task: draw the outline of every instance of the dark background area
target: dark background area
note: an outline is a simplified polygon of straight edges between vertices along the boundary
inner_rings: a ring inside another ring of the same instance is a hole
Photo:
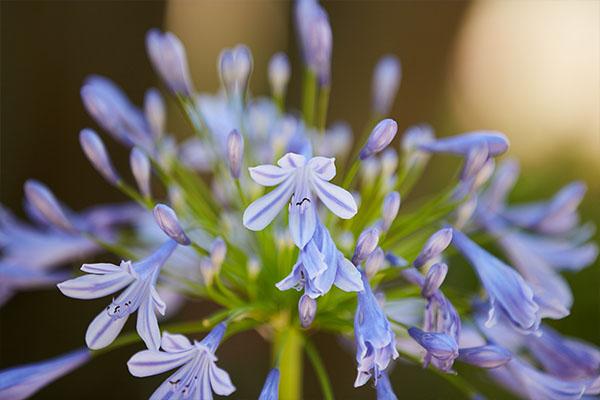
[[[78,91],[85,77],[92,73],[109,76],[124,88],[134,103],[140,104],[147,87],[159,85],[145,54],[144,37],[148,29],[174,23],[173,30],[179,33],[167,4],[160,1],[85,1],[1,1],[0,148],[0,202],[21,215],[22,183],[31,176],[49,185],[61,200],[76,210],[97,203],[125,200],[120,193],[105,183],[90,166],[81,151],[77,136],[80,129],[94,125],[82,107]],[[392,115],[402,128],[425,120],[446,134],[459,128],[448,108],[447,77],[454,41],[469,2],[346,2],[326,2],[334,33],[333,86],[329,120],[345,119],[359,132],[368,116],[372,68],[380,56],[391,51],[402,58],[404,79]],[[83,345],[84,330],[106,301],[75,301],[60,295],[56,289],[18,295],[0,310],[0,368],[49,357]],[[218,33],[227,30],[228,13],[240,16],[241,9],[261,7],[284,18],[266,26],[264,21],[247,28],[267,32],[252,38],[255,63],[252,91],[267,94],[265,66],[271,53],[256,48],[272,37],[276,44],[264,44],[269,49],[289,51],[295,72],[300,69],[288,3],[262,2],[208,1],[195,8],[215,11],[218,18],[197,37],[201,45],[193,45],[194,37],[183,37],[184,44],[194,46],[194,58],[190,58],[196,86],[200,91],[217,89],[216,58],[219,48],[245,41],[243,33],[229,32],[223,41]],[[126,361],[141,345],[135,345],[105,355],[41,391],[35,398],[46,399],[146,398],[165,376],[137,379],[127,374]],[[256,398],[269,367],[269,348],[256,333],[235,336],[219,350],[220,365],[228,371],[238,389],[231,398]],[[600,344],[599,265],[569,277],[576,298],[571,317],[553,324],[565,332]],[[546,197],[567,182],[587,169],[576,154],[559,154],[541,168],[527,169],[514,198]],[[333,336],[317,335],[317,342],[339,399],[372,398],[372,389],[352,389],[355,373],[354,354],[348,353]],[[458,399],[462,396],[441,379],[414,366],[397,365],[391,377],[399,397],[415,399]],[[586,219],[599,220],[597,174],[587,170],[591,190],[583,209]],[[448,177],[435,162],[421,191],[439,187]],[[175,320],[186,320],[207,314],[206,305],[191,302]],[[304,399],[320,398],[317,380],[307,365]],[[107,139],[107,146],[118,167],[127,170],[127,152]],[[178,134],[185,133],[177,110],[171,109],[168,126]],[[288,103],[298,104],[300,79],[295,75]],[[192,5],[181,1],[178,9]],[[196,54],[206,47],[206,57]]]

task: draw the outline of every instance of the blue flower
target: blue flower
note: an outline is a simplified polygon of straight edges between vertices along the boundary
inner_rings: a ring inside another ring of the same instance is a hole
[[[291,288],[298,290],[304,289],[306,294],[313,299],[326,294],[334,284],[339,288],[345,291],[362,291],[363,285],[359,271],[337,248],[328,231],[317,218],[317,227],[312,238],[300,252],[299,257],[290,274],[276,285],[281,290],[287,290]]]
[[[69,373],[89,361],[90,357],[90,352],[85,349],[80,349],[51,359],[35,363],[13,367],[0,372],[0,399],[20,400],[28,398],[50,383]]]
[[[279,396],[279,388],[280,372],[278,368],[273,368],[269,373],[267,377],[262,390],[259,396],[259,400],[278,400]]]
[[[185,50],[179,38],[170,32],[162,33],[157,29],[153,29],[147,32],[146,39],[146,44],[147,52],[156,71],[161,77],[165,83],[173,93],[186,96],[191,96],[194,91],[189,72]]]
[[[155,252],[147,258],[134,263],[130,261],[123,261],[119,266],[107,263],[91,264],[84,264],[80,269],[89,274],[60,283],[58,287],[62,293],[69,297],[81,299],[93,299],[103,297],[126,288],[116,299],[91,322],[86,333],[86,342],[89,348],[98,349],[108,346],[119,334],[131,314],[138,310],[137,330],[149,349],[157,349],[160,343],[160,333],[155,310],[164,315],[166,306],[154,287],[161,268],[178,245],[174,240],[168,240]]]
[[[415,327],[408,328],[409,335],[427,351],[427,356],[425,360],[425,368],[428,364],[428,361],[432,359],[432,358],[437,360],[442,364],[448,364],[451,366],[454,360],[458,357],[459,353],[458,344],[452,336],[442,332],[427,332]]]
[[[396,359],[399,355],[395,346],[396,342],[394,333],[391,326],[373,293],[365,274],[361,273],[364,287],[363,291],[358,292],[358,304],[355,316],[354,325],[355,338],[357,350],[356,358],[358,365],[358,373],[354,385],[356,387],[364,385],[373,376],[376,385],[379,378],[389,364],[392,359]]]
[[[335,176],[336,172],[333,158],[314,157],[307,162],[304,156],[292,153],[288,153],[277,162],[278,166],[270,165],[262,165],[248,169],[254,181],[263,186],[277,186],[277,188],[250,204],[245,211],[243,217],[243,223],[249,229],[257,231],[266,227],[279,213],[284,206],[289,200],[289,227],[293,240],[299,248],[303,249],[313,236],[317,225],[317,212],[315,199],[313,193],[334,213],[341,218],[348,219],[353,217],[357,211],[357,206],[351,194],[340,187],[328,182]]]
[[[438,139],[430,142],[420,144],[419,148],[424,151],[435,153],[447,153],[459,155],[465,157],[475,148],[479,146],[486,146],[489,157],[494,157],[506,152],[509,146],[508,140],[504,134],[498,132],[476,131]]]
[[[376,388],[377,400],[397,400],[397,397],[394,392],[388,376],[387,372],[383,372],[380,376]]]
[[[400,60],[394,55],[389,54],[382,57],[378,62],[374,71],[372,86],[372,107],[376,114],[382,116],[387,115],[390,111],[399,88],[402,74]]]
[[[180,368],[160,385],[150,398],[154,400],[173,398],[199,398],[205,400],[213,400],[213,392],[222,396],[227,396],[236,391],[227,372],[217,366],[215,352],[226,330],[226,323],[220,323],[201,341],[192,343],[183,335],[173,335],[166,332],[162,335],[161,345],[162,351],[155,349],[146,350],[138,352],[128,361],[127,365],[131,374],[137,377],[145,377],[160,374],[175,368]]]

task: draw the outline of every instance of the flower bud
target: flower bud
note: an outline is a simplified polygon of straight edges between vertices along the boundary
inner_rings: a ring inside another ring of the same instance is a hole
[[[446,360],[456,358],[459,352],[458,345],[453,337],[445,333],[429,332],[425,332],[420,329],[415,327],[408,328],[408,334],[432,356],[440,360]]]
[[[488,147],[485,145],[477,145],[470,149],[465,159],[463,168],[460,175],[460,180],[467,180],[474,176],[476,176],[482,168],[486,162],[488,158]]]
[[[506,152],[509,146],[509,142],[507,138],[504,134],[498,132],[484,131],[476,131],[443,138],[426,143],[420,144],[420,150],[436,153],[447,153],[466,156],[471,152],[473,148],[481,146],[486,147],[488,152],[488,157],[494,157]]]
[[[383,116],[389,114],[393,103],[400,85],[401,77],[401,65],[399,59],[394,55],[387,55],[382,57],[376,65],[373,77],[372,90],[372,103],[373,111],[378,115]]]
[[[256,277],[260,271],[260,265],[258,259],[254,257],[250,257],[248,260],[247,265],[248,274],[251,279],[257,278]]]
[[[136,147],[134,147],[130,154],[130,165],[132,172],[137,184],[140,191],[145,198],[151,198],[150,179],[151,168],[149,160],[143,151]]]
[[[483,368],[495,368],[503,365],[507,363],[511,360],[512,356],[510,352],[502,347],[495,345],[486,345],[477,347],[465,348],[459,350],[459,355],[458,359],[463,362]]]
[[[291,73],[291,69],[288,57],[285,53],[279,52],[272,56],[269,62],[268,69],[268,77],[272,92],[275,97],[280,97],[284,96]]]
[[[401,202],[401,197],[398,192],[394,191],[389,193],[386,196],[383,203],[383,207],[382,214],[383,224],[382,226],[384,231],[388,230],[397,216]]]
[[[199,266],[200,272],[202,276],[204,284],[208,286],[212,284],[217,271],[210,259],[203,257],[200,261]]]
[[[121,179],[117,174],[109,157],[105,147],[99,136],[92,129],[83,129],[80,133],[80,144],[85,154],[92,165],[107,181],[113,185],[116,185]]]
[[[153,88],[148,90],[147,89],[144,99],[144,111],[145,117],[149,125],[151,132],[155,139],[159,139],[163,134],[165,130],[165,126],[166,114],[164,101],[158,90]]]
[[[381,172],[384,177],[389,177],[393,176],[397,168],[398,164],[398,155],[396,151],[392,148],[388,148],[382,153],[380,157],[381,163]]]
[[[211,261],[216,268],[220,269],[225,259],[227,251],[226,243],[221,237],[217,237],[211,244],[210,253],[210,257]]]
[[[219,57],[218,68],[222,83],[226,90],[228,96],[231,97],[243,96],[246,91],[249,79],[253,66],[253,59],[250,50],[244,45],[238,45],[231,49],[223,49]]]
[[[146,46],[149,57],[155,70],[161,77],[165,83],[173,93],[189,97],[193,94],[194,90],[189,73],[185,50],[180,40],[171,32],[162,33],[157,29],[151,29],[146,36]]]
[[[227,140],[227,153],[229,165],[231,176],[235,179],[239,179],[240,176],[244,150],[244,142],[243,138],[239,132],[234,129],[229,134]]]
[[[456,219],[454,225],[457,229],[463,228],[471,218],[477,208],[478,201],[478,197],[476,195],[472,195],[457,208],[456,213]]]
[[[427,162],[430,156],[427,152],[420,150],[420,147],[425,144],[435,141],[435,138],[433,130],[430,125],[424,124],[410,126],[405,132],[402,138],[401,146],[404,153],[404,161],[406,169],[420,168]]]
[[[433,234],[427,241],[413,264],[414,267],[418,269],[434,258],[441,254],[448,246],[452,239],[452,228],[444,228]]]
[[[163,204],[159,204],[154,207],[153,213],[155,220],[158,225],[165,234],[178,243],[182,245],[188,245],[192,243],[185,233],[173,209]]]
[[[364,260],[374,251],[378,244],[380,232],[377,228],[373,227],[365,230],[361,233],[358,239],[354,254],[352,258],[353,264],[358,265]]]
[[[279,369],[273,368],[269,373],[259,396],[258,400],[277,400],[279,397],[279,388],[280,374]]]
[[[28,202],[49,224],[68,232],[75,232],[76,230],[69,218],[66,215],[62,207],[52,192],[43,184],[35,180],[30,179],[25,183],[24,188],[25,194]]]
[[[396,122],[391,119],[384,119],[378,123],[372,131],[365,146],[361,150],[359,155],[361,160],[364,160],[386,148],[394,138],[397,132],[398,127]]]
[[[384,252],[381,247],[377,247],[367,258],[365,264],[365,271],[368,278],[372,277],[380,270],[383,265],[385,258]]]
[[[315,0],[301,0],[297,2],[295,11],[296,23],[298,30],[299,39],[303,53],[304,60],[308,68],[310,69],[317,75],[320,85],[326,85],[330,84],[331,66],[332,40],[332,32],[327,13]]]
[[[427,273],[423,287],[421,292],[423,297],[429,298],[439,289],[443,282],[447,274],[448,268],[445,263],[436,263],[430,267]]]
[[[317,309],[317,301],[304,293],[299,300],[298,305],[299,317],[301,325],[305,329],[310,327],[315,317]]]

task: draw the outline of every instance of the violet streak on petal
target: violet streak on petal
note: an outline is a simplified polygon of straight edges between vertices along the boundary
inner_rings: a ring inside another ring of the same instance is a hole
[[[154,207],[153,214],[156,222],[163,232],[169,237],[182,245],[188,245],[192,243],[180,223],[174,210],[166,205],[164,204],[159,204]]]

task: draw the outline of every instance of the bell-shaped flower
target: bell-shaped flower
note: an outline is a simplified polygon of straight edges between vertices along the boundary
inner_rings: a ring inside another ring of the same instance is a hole
[[[281,290],[287,290],[291,288],[298,290],[305,289],[305,294],[314,299],[327,293],[333,285],[345,291],[359,291],[363,289],[363,284],[358,270],[337,248],[327,229],[326,229],[317,218],[317,227],[312,238],[300,252],[298,259],[290,274],[276,285]]]
[[[251,203],[245,211],[243,217],[243,223],[248,229],[258,231],[266,227],[279,213],[285,204],[289,202],[289,227],[292,238],[298,247],[303,249],[313,236],[317,225],[317,211],[315,194],[321,202],[335,214],[341,218],[348,219],[353,217],[357,211],[357,205],[351,194],[340,187],[329,182],[336,174],[334,158],[314,157],[307,161],[303,155],[288,153],[277,162],[278,166],[270,165],[262,165],[248,169],[254,181],[263,186],[277,186],[274,190]]]
[[[280,372],[278,368],[273,368],[269,373],[266,379],[265,383],[259,396],[259,400],[278,400],[279,396],[279,390]]]
[[[372,291],[365,274],[361,273],[364,287],[363,291],[358,292],[358,303],[354,323],[354,329],[357,352],[356,357],[358,365],[358,373],[354,385],[356,387],[364,385],[373,375],[376,385],[379,378],[389,364],[392,359],[396,359],[399,355],[396,349],[396,344],[395,335],[390,324]]]
[[[493,325],[497,317],[496,313],[501,313],[507,316],[515,329],[526,334],[537,332],[540,321],[539,305],[535,302],[533,291],[520,274],[480,247],[461,232],[455,229],[453,233],[452,243],[474,267],[480,280],[488,293],[490,306],[487,325]]]
[[[390,381],[387,372],[385,372],[380,375],[379,380],[376,386],[376,390],[377,400],[398,400],[398,399],[394,392]]]
[[[213,400],[213,392],[222,396],[227,396],[236,391],[227,372],[217,366],[215,353],[226,330],[226,323],[220,323],[200,342],[195,341],[191,343],[184,335],[164,333],[160,344],[163,351],[156,349],[143,350],[137,353],[128,361],[127,365],[131,374],[137,377],[144,377],[157,375],[176,368],[180,368],[160,385],[150,398],[151,400],[168,399],[196,398],[206,400]]]
[[[89,264],[84,264],[81,270],[89,274],[57,284],[62,293],[69,297],[81,299],[93,299],[103,297],[127,288],[118,296],[91,322],[86,333],[86,343],[90,349],[99,349],[107,346],[113,342],[120,332],[131,314],[138,311],[137,326],[138,333],[149,349],[158,349],[160,342],[160,332],[157,320],[156,311],[164,316],[166,305],[158,294],[155,287],[160,270],[177,246],[177,242],[170,239],[150,256],[137,262],[124,261],[117,265],[107,263]]]
[[[28,398],[47,385],[66,375],[90,360],[90,352],[86,349],[81,349],[50,359],[35,363],[13,367],[0,372],[0,399],[7,400],[20,400]]]

